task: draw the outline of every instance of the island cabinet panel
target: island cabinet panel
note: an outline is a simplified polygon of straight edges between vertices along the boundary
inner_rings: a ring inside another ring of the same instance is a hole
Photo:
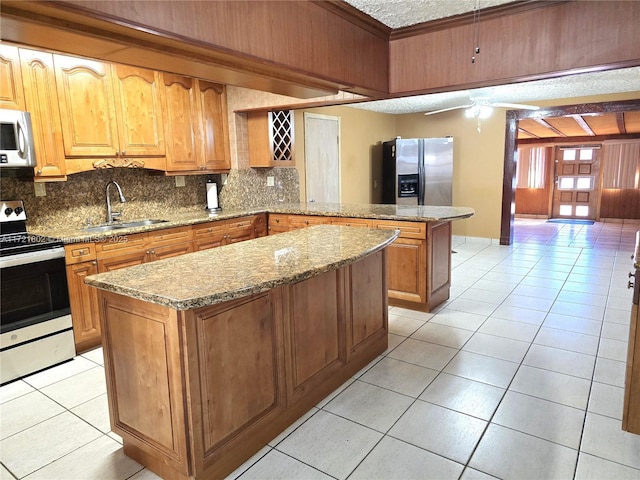
[[[428,262],[431,267],[428,272],[427,279],[427,294],[429,309],[435,308],[438,305],[449,298],[449,294],[451,278],[451,253],[452,249],[451,242],[451,222],[444,222],[440,223],[428,223],[428,240],[427,244],[428,252]]]
[[[342,271],[333,271],[290,286],[290,323],[287,335],[289,342],[292,377],[291,394],[296,395],[305,393],[306,383],[318,382],[341,366],[346,360],[345,341],[344,295],[338,290],[343,287]]]
[[[100,300],[103,335],[103,343],[105,350],[105,369],[109,394],[109,409],[112,430],[127,438],[128,442],[124,446],[124,452],[135,458],[136,446],[143,445],[153,451],[161,452],[164,465],[186,477],[189,473],[185,424],[184,394],[181,350],[177,311],[116,295],[104,295]]]
[[[266,293],[252,298],[198,311],[194,316],[195,330],[198,346],[198,359],[197,363],[199,394],[203,428],[201,433],[205,458],[210,455],[226,441],[237,436],[269,413],[284,407],[284,391],[282,387],[282,350],[281,329],[275,320],[271,297]]]
[[[347,283],[351,290],[347,297],[350,301],[350,310],[351,324],[349,345],[351,353],[361,348],[373,338],[377,338],[381,334],[386,335],[388,324],[387,308],[386,261],[384,257],[384,252],[379,252],[350,266],[348,271],[349,279]],[[383,304],[383,315],[380,314],[380,307],[381,299]]]
[[[224,478],[315,405],[383,352],[388,346],[387,307],[385,288],[386,249],[336,270],[236,300],[179,311],[108,291],[99,290],[100,314],[104,334],[105,366],[112,431],[123,437],[124,452],[163,478],[198,479]]]

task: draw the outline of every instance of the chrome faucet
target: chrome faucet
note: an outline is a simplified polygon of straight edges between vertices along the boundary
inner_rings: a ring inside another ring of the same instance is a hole
[[[118,183],[114,181],[110,181],[106,186],[106,197],[107,213],[106,220],[108,224],[111,224],[116,218],[121,216],[122,212],[116,212],[112,211],[111,203],[109,193],[109,187],[113,184],[117,188],[119,199],[121,203],[125,203],[126,201],[121,188]]]

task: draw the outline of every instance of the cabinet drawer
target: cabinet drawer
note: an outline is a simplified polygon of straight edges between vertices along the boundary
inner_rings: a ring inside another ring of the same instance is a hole
[[[253,217],[244,217],[240,219],[236,219],[227,221],[227,228],[230,234],[234,235],[238,232],[252,231],[253,226],[253,222],[256,218],[252,216]]]
[[[67,265],[77,264],[86,261],[96,260],[96,249],[94,243],[81,243],[79,244],[73,244],[65,246],[65,261]]]
[[[149,242],[150,240],[149,246],[154,246],[168,245],[183,242],[190,242],[192,238],[192,226],[185,226],[181,227],[160,230],[156,232],[148,232]]]
[[[268,222],[269,226],[288,226],[288,221],[289,217],[288,215],[278,214],[269,214],[268,217]]]
[[[221,241],[224,237],[227,229],[225,221],[217,221],[204,224],[194,228],[193,233],[193,240],[197,243],[205,242],[204,243]]]
[[[316,216],[290,215],[288,221],[290,229],[299,228],[303,228],[314,225],[326,224],[329,223],[328,217]]]
[[[148,233],[141,233],[139,234],[119,235],[115,235],[103,242],[96,243],[96,251],[98,259],[130,252],[134,252],[140,250],[144,251],[148,238]]]
[[[332,225],[337,225],[359,227],[372,227],[372,220],[359,218],[352,218],[334,217],[329,220]]]
[[[400,237],[404,238],[426,239],[426,224],[422,222],[409,222],[385,220],[374,220],[373,223],[374,228],[393,230],[400,230]]]

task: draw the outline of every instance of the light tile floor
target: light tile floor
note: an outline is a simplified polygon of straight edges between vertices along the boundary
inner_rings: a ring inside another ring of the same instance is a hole
[[[454,239],[452,297],[435,312],[427,314],[391,307],[389,349],[234,472],[230,479],[490,479],[640,479],[640,436],[621,431],[621,415],[631,294],[626,287],[635,232],[640,222],[595,224],[591,226],[552,224],[539,221],[517,220],[513,246],[501,246],[477,240]],[[158,478],[122,453],[120,437],[110,432],[101,352],[98,348],[69,362],[0,388],[0,480],[19,478],[57,480],[126,479],[149,480]]]

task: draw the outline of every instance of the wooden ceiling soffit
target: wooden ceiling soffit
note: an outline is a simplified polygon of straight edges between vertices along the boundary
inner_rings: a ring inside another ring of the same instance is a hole
[[[405,38],[413,36],[457,27],[474,23],[475,13],[472,11],[461,14],[405,27],[393,29],[390,34],[390,40]],[[533,9],[542,8],[565,3],[572,0],[523,0],[481,9],[480,10],[480,21],[496,18],[501,16],[517,14]]]
[[[351,85],[343,85],[280,66],[261,59],[196,42],[191,39],[156,31],[136,25],[126,25],[119,19],[96,18],[83,15],[67,9],[60,2],[53,7],[43,2],[20,2],[4,0],[2,6],[1,31],[3,40],[66,53],[186,75],[221,83],[229,84],[301,98],[311,98],[336,94],[340,90],[356,89]],[[380,95],[385,92],[357,92]]]

